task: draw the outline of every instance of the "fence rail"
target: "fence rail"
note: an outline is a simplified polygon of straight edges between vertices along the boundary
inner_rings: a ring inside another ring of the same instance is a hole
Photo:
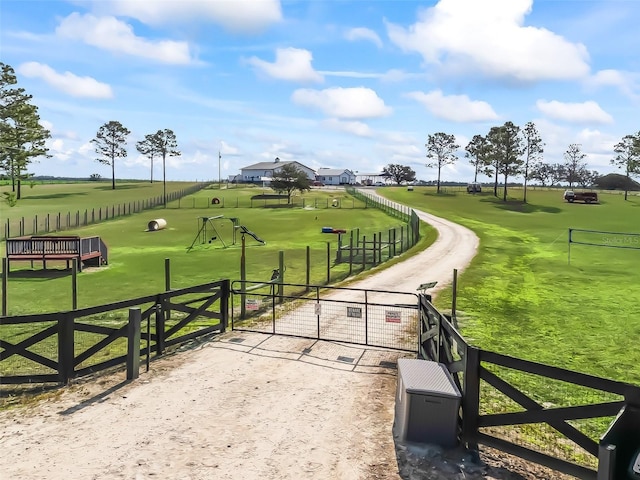
[[[504,355],[474,347],[468,344],[449,319],[438,311],[425,296],[420,297],[420,326],[419,357],[445,364],[462,393],[461,424],[462,440],[472,447],[483,444],[582,479],[614,480],[615,476],[598,476],[600,446],[598,441],[605,433],[619,413],[625,408],[640,405],[640,387]]]
[[[162,195],[142,200],[89,209],[83,211],[50,213],[15,219],[6,218],[1,239],[31,235],[37,235],[63,231],[86,226],[119,217],[138,213],[164,205],[165,201]],[[190,187],[167,193],[166,198],[166,203],[177,201],[184,197],[206,188],[211,183],[199,183]]]
[[[229,280],[223,280],[108,304],[64,312],[0,318],[0,384],[45,383],[52,382],[66,384],[70,379],[105,369],[126,362],[131,321],[129,311],[133,308],[140,309],[140,321],[144,326],[141,338],[146,338],[147,346],[140,354],[149,356],[151,351],[160,356],[166,348],[200,336],[215,332],[225,332],[228,321]]]

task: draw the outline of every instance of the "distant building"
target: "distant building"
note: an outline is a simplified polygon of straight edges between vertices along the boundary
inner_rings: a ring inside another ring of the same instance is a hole
[[[384,173],[358,173],[356,180],[359,183],[363,185],[373,185],[382,183],[387,184],[389,181],[389,175]]]
[[[262,162],[247,166],[241,169],[240,181],[248,183],[260,183],[271,178],[286,164],[294,164],[297,169],[305,173],[309,180],[314,181],[316,177],[314,170],[296,161],[281,161],[278,157],[272,162]]]
[[[348,185],[356,183],[356,176],[350,169],[339,169],[321,168],[316,171],[315,180],[326,185]]]

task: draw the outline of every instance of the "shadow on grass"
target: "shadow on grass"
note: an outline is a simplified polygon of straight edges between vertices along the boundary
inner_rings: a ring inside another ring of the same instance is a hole
[[[23,197],[26,199],[40,200],[53,199],[59,199],[68,197],[79,196],[84,196],[88,194],[88,192],[71,192],[67,193],[60,193],[41,195],[30,195]]]
[[[562,209],[558,207],[547,206],[531,204],[522,202],[522,200],[514,200],[508,199],[506,202],[494,197],[482,199],[481,202],[493,203],[495,208],[520,213],[535,213],[539,212],[548,213],[558,213],[562,212]]]
[[[27,270],[27,269],[12,271],[9,272],[9,278],[37,279],[44,280],[60,278],[71,275],[72,271],[71,269],[61,268],[63,269],[55,269],[47,268],[49,269]]]
[[[117,182],[115,190],[132,189],[139,189],[143,187],[148,185],[146,184],[132,183],[133,184],[123,183],[119,184]],[[96,190],[101,190],[106,191],[113,190],[111,184],[107,185],[101,185],[96,187]],[[149,183],[148,186],[153,185]],[[167,196],[168,194],[171,192],[167,192]]]
[[[452,191],[448,191],[445,189],[441,189],[440,193],[434,192],[424,192],[425,197],[426,196],[437,197],[455,197],[460,192]]]

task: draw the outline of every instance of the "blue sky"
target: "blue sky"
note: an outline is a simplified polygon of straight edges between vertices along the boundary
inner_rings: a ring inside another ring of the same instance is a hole
[[[491,127],[511,120],[519,126],[535,121],[545,143],[545,162],[563,162],[563,153],[571,143],[581,144],[589,168],[606,174],[617,170],[609,164],[615,144],[625,135],[640,131],[640,1],[522,0],[358,1],[336,0],[281,1],[277,0],[107,0],[57,1],[3,0],[0,6],[0,59],[15,68],[20,86],[32,94],[45,126],[51,130],[50,157],[31,166],[32,174],[86,177],[95,172],[109,178],[110,168],[97,163],[91,140],[103,123],[115,119],[131,130],[127,158],[116,162],[117,178],[149,178],[149,160],[136,153],[135,142],[161,128],[175,131],[182,156],[167,160],[167,180],[218,180],[219,158],[222,178],[238,173],[242,166],[275,159],[296,160],[312,168],[346,168],[363,173],[377,172],[390,162],[411,166],[424,181],[436,178],[436,170],[425,167],[427,135],[442,131],[455,135],[461,147],[458,162],[442,171],[443,180],[472,180],[473,172],[462,150],[474,134],[486,134]],[[156,163],[154,178],[160,178],[161,166]]]

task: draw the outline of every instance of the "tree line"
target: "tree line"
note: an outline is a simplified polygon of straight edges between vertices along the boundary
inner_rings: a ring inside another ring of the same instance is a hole
[[[498,197],[498,184],[503,183],[502,199],[506,202],[508,181],[516,177],[524,177],[523,202],[527,202],[527,184],[530,180],[537,181],[543,186],[553,185],[565,181],[571,189],[575,186],[586,187],[592,185],[600,176],[599,172],[589,170],[585,161],[586,155],[579,144],[570,144],[564,154],[564,163],[545,164],[543,157],[544,143],[534,122],[527,122],[523,129],[508,120],[504,125],[491,127],[486,135],[474,135],[465,148],[465,156],[474,168],[474,183],[480,173],[493,178],[493,186],[494,196]],[[440,192],[441,171],[444,166],[454,164],[458,159],[457,152],[460,147],[457,143],[454,135],[441,132],[428,135],[426,146],[427,168],[437,168],[437,192]],[[640,175],[640,131],[634,134],[624,136],[614,147],[615,156],[609,162],[623,170],[626,178],[625,187],[625,199],[626,201],[631,177]]]
[[[494,195],[498,196],[499,181],[503,184],[503,200],[507,200],[507,186],[510,178],[524,177],[523,201],[526,202],[528,180],[537,181],[544,186],[566,181],[572,189],[574,185],[591,186],[599,176],[598,172],[588,170],[580,144],[570,144],[564,154],[564,163],[546,164],[543,158],[544,144],[534,122],[529,122],[522,128],[509,121],[503,125],[491,127],[485,135],[475,135],[465,147],[465,156],[475,169],[474,183],[479,173],[493,177]],[[52,136],[40,119],[37,106],[32,103],[32,96],[19,86],[13,67],[0,62],[0,172],[11,180],[11,192],[3,193],[11,206],[21,197],[21,183],[33,176],[27,171],[30,164],[51,156],[45,142]],[[100,126],[92,141],[97,155],[96,161],[111,167],[112,189],[116,188],[115,161],[127,157],[127,139],[131,132],[118,121],[110,121]],[[150,181],[153,182],[154,159],[162,159],[163,187],[163,198],[166,198],[166,157],[180,155],[175,133],[169,129],[162,129],[144,136],[136,145],[137,152],[149,159],[151,166]],[[452,134],[438,132],[428,135],[426,146],[427,168],[437,168],[437,192],[440,193],[441,168],[458,160],[457,152],[460,147]],[[626,200],[631,177],[640,175],[640,131],[634,134],[625,135],[614,147],[615,156],[610,163],[621,169],[626,176],[625,195]],[[415,180],[415,173],[410,167],[390,163],[382,172],[398,184]],[[284,181],[288,186],[297,175],[288,171]],[[309,187],[296,181],[302,189]],[[91,179],[100,178],[94,174]]]

